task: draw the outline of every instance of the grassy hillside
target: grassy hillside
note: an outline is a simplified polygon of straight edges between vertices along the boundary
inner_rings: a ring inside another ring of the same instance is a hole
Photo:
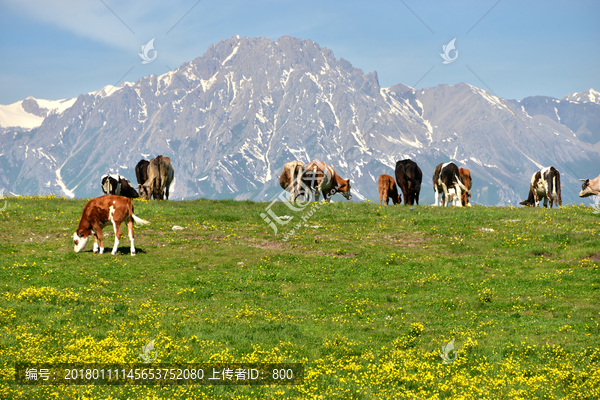
[[[476,399],[535,398],[600,399],[600,216],[587,207],[540,209],[477,207],[466,209],[396,206],[340,202],[292,213],[283,203],[273,205],[275,214],[295,217],[276,236],[260,215],[269,204],[236,201],[134,202],[136,214],[152,223],[147,226],[136,226],[137,257],[129,256],[129,241],[124,237],[116,257],[109,254],[114,239],[110,225],[105,255],[92,255],[92,241],[82,253],[73,253],[72,237],[86,201],[54,198],[8,198],[8,208],[0,214],[0,395],[4,398],[24,399],[117,398],[321,398],[325,399],[456,398]],[[152,387],[104,386],[20,386],[13,384],[15,361],[140,363],[141,348],[154,338],[159,362],[304,362],[305,384],[298,386],[174,386]],[[453,338],[459,358],[449,365],[442,364],[441,348]],[[292,227],[304,214],[306,222],[290,235]],[[173,225],[186,227],[173,232]]]

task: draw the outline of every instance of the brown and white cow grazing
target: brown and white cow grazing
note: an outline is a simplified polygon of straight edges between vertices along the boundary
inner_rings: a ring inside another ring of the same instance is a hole
[[[544,198],[544,207],[547,207],[549,199],[551,208],[553,207],[553,203],[562,206],[561,192],[560,173],[552,166],[541,169],[532,175],[528,199],[519,203],[522,205],[539,207],[540,198]]]
[[[296,200],[300,195],[306,197],[306,192],[304,188],[301,183],[303,173],[305,169],[304,167],[304,163],[300,161],[292,161],[285,164],[279,180],[280,186],[285,190],[290,192],[292,202]]]
[[[92,233],[94,236],[94,243],[93,252],[103,254],[104,250],[102,229],[111,222],[115,233],[115,241],[111,255],[115,255],[117,251],[121,234],[121,222],[127,223],[131,252],[131,256],[135,255],[133,222],[146,225],[148,222],[134,215],[134,210],[132,202],[129,198],[113,195],[105,195],[91,200],[85,205],[78,228],[73,237],[74,243],[74,251],[78,253],[84,249]]]
[[[162,200],[166,193],[166,198],[168,201],[169,195],[169,189],[174,177],[174,172],[170,158],[160,155],[150,161],[147,169],[148,173],[148,180],[142,185],[138,185],[140,194],[140,197],[149,200],[151,196],[155,199]]]
[[[404,204],[407,205],[419,204],[420,189],[422,182],[422,172],[416,163],[410,159],[404,159],[406,160],[397,161],[395,170],[395,174],[397,185],[400,189],[404,198]]]
[[[471,196],[472,180],[470,173],[470,170],[463,168],[459,168],[459,177],[464,186],[470,191],[466,191],[462,193],[461,203],[463,207],[468,206],[470,207],[471,205],[468,200]]]
[[[347,200],[351,200],[351,187],[349,179],[343,179],[337,175],[335,171],[331,166],[319,161],[313,161],[308,164],[302,177],[302,185],[309,189],[315,196],[315,201],[319,201],[319,197],[322,192],[325,202],[329,202],[330,199],[334,194],[339,193],[343,195]]]
[[[147,170],[149,163],[150,162],[144,159],[143,159],[138,162],[138,163],[135,168],[136,177],[138,185],[142,185],[146,182],[148,178],[148,174]]]
[[[600,175],[596,178],[591,180],[589,179],[580,179],[580,181],[583,181],[582,188],[581,192],[579,193],[579,197],[600,196]]]
[[[123,177],[118,174],[106,174],[101,177],[101,181],[102,191],[105,194],[118,195],[130,198],[138,198],[140,197],[137,191],[133,187],[130,182],[130,181]]]
[[[394,205],[401,203],[401,197],[398,192],[396,184],[393,177],[387,174],[383,174],[379,176],[378,182],[380,206],[382,203],[388,205],[390,197]]]
[[[434,171],[433,182],[433,187],[435,195],[435,201],[434,206],[443,205],[448,205],[450,202],[449,189],[453,187],[454,191],[452,198],[455,206],[462,207],[461,201],[462,199],[462,190],[470,194],[470,191],[461,181],[459,177],[459,171],[456,165],[450,162],[451,163],[443,163],[438,165]],[[442,192],[442,196],[441,203],[439,196]]]

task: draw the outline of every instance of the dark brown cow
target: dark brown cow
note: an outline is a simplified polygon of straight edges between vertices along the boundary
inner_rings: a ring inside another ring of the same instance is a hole
[[[409,159],[397,161],[395,170],[396,182],[401,191],[404,198],[404,204],[407,205],[419,204],[419,198],[422,181],[422,171],[415,162]]]
[[[380,206],[382,203],[388,205],[390,197],[394,205],[401,203],[401,197],[398,192],[396,184],[393,177],[387,174],[383,174],[379,176],[378,182]]]
[[[149,222],[135,216],[132,202],[129,198],[113,195],[107,195],[92,199],[85,205],[78,228],[73,237],[74,243],[74,251],[78,253],[84,249],[92,233],[94,236],[94,243],[93,252],[103,254],[104,250],[102,229],[110,223],[113,225],[115,236],[115,243],[111,254],[115,255],[117,251],[121,234],[121,222],[127,223],[131,251],[131,255],[135,256],[133,221],[139,224],[149,224]]]
[[[135,168],[135,171],[138,185],[143,185],[148,179],[148,174],[147,170],[149,163],[150,162],[144,159],[139,161]]]
[[[149,200],[151,196],[155,199],[162,200],[166,191],[166,198],[168,201],[169,195],[169,189],[174,177],[174,172],[170,158],[160,155],[150,161],[147,171],[148,171],[148,180],[142,185],[138,185],[140,194],[140,197]]]
[[[343,179],[337,175],[335,171],[331,166],[319,161],[313,161],[308,164],[302,177],[302,185],[310,189],[315,196],[315,201],[319,201],[319,197],[322,192],[325,202],[329,202],[330,199],[334,194],[339,193],[343,195],[347,200],[351,200],[351,187],[349,179]]]
[[[551,209],[553,207],[553,203],[562,206],[560,175],[561,173],[552,166],[541,169],[533,174],[530,185],[530,188],[527,200],[518,203],[525,206],[533,206],[538,207],[542,197],[544,200],[544,207],[547,208],[549,199]]]
[[[280,186],[285,190],[290,192],[291,200],[292,202],[296,200],[297,197],[302,196],[306,197],[306,191],[301,183],[303,173],[305,169],[304,167],[304,163],[300,161],[292,161],[285,164],[282,172],[280,176]]]

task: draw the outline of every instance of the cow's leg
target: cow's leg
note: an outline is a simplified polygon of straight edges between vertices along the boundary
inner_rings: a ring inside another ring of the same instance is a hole
[[[99,250],[98,241],[97,235],[94,232],[94,239],[93,252],[94,254],[98,253]]]
[[[439,196],[438,188],[437,185],[434,185],[434,193],[435,197],[434,206],[438,206],[438,202],[440,201]]]
[[[170,199],[169,198],[169,187],[167,186],[165,190],[166,194],[166,200]]]
[[[96,227],[98,228],[95,228],[97,238],[99,242],[99,254],[103,254],[104,252],[103,239],[103,235],[101,227]]]
[[[119,241],[119,240],[121,236],[121,226],[120,228],[121,223],[116,223],[113,218],[112,222],[115,234],[115,240],[112,252],[110,254],[115,255],[118,249]]]
[[[442,181],[441,187],[442,185],[443,194],[443,198],[445,202],[444,206],[448,206],[448,190],[446,185]]]
[[[127,223],[130,246],[131,256],[135,256],[136,252],[134,242],[134,231],[133,226],[134,222],[132,217],[129,217],[128,223]]]
[[[462,207],[461,199],[462,197],[461,189],[459,185],[457,184],[456,183],[455,188],[456,194],[454,200],[454,206],[457,207]]]
[[[546,196],[548,195],[544,196],[544,204],[543,202],[544,208],[546,208],[548,207],[548,196]]]

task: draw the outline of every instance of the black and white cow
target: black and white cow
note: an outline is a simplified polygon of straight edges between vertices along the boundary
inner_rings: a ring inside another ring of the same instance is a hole
[[[129,180],[123,177],[118,174],[106,174],[101,177],[101,181],[102,191],[105,194],[114,195],[118,195],[130,198],[138,198],[140,197],[138,193],[132,186]]]
[[[459,169],[455,164],[450,162],[450,163],[439,164],[434,171],[433,182],[433,186],[435,194],[435,201],[434,206],[443,205],[448,205],[452,197],[455,206],[462,207],[461,200],[463,191],[470,194],[470,190],[462,183],[459,177]],[[453,196],[449,196],[448,189],[454,189]],[[442,194],[441,204],[439,196],[441,192]]]
[[[544,198],[544,207],[547,207],[549,199],[551,208],[553,207],[553,203],[562,206],[561,192],[560,173],[552,166],[541,169],[532,175],[528,199],[519,203],[522,205],[539,207],[540,198]]]

